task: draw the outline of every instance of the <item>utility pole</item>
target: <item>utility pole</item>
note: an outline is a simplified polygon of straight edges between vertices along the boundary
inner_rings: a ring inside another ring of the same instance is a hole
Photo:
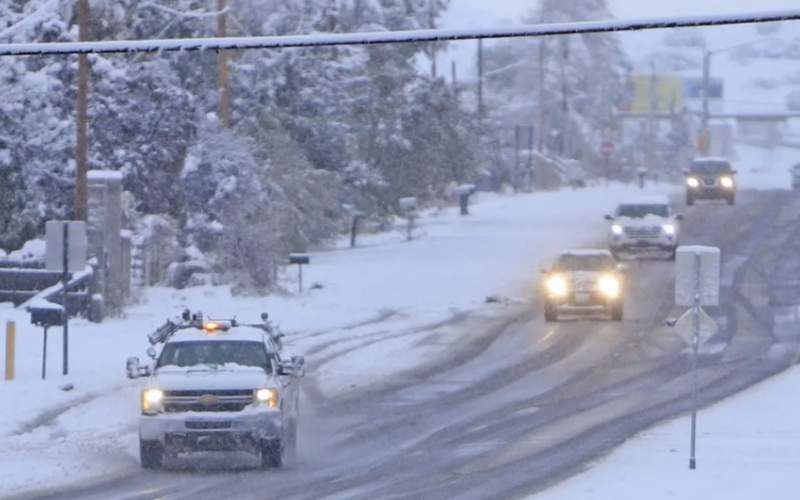
[[[483,92],[484,69],[483,66],[483,40],[478,38],[478,52],[477,56],[478,78],[478,110],[479,130],[482,131],[483,121],[484,115]]]
[[[228,78],[227,56],[226,51],[222,50],[217,50],[218,76],[219,98],[219,111],[221,123],[224,128],[230,128],[230,94]],[[217,0],[217,8],[218,12],[217,19],[217,37],[227,37],[227,17],[225,12],[226,6],[226,0]]]
[[[710,106],[709,102],[710,92],[710,69],[712,52],[704,48],[703,57],[703,71],[702,86],[703,99],[702,120],[702,129],[699,144],[700,153],[704,155],[708,154],[710,146],[710,131],[709,127],[710,117]]]
[[[85,221],[87,217],[87,181],[88,159],[88,121],[87,114],[88,102],[89,66],[87,54],[79,54],[78,59],[77,91],[76,106],[76,162],[75,185],[75,219]],[[88,0],[79,0],[77,5],[78,11],[79,39],[82,43],[89,40],[89,4]]]
[[[538,60],[539,66],[538,119],[537,148],[540,153],[543,153],[544,145],[545,117],[545,88],[546,78],[545,55],[545,43],[543,38],[539,40]]]
[[[561,65],[562,109],[562,121],[559,142],[559,154],[563,157],[567,151],[567,129],[569,125],[569,121],[568,112],[569,108],[568,104],[567,87],[566,68],[569,57],[569,48],[568,44],[569,40],[567,37],[562,37],[562,56],[563,60]]]
[[[432,78],[435,80],[437,77],[436,47],[435,42],[434,41],[430,45],[431,68]],[[429,0],[429,29],[435,29],[435,0]]]
[[[651,59],[651,72],[649,86],[649,105],[647,139],[647,156],[646,161],[650,163],[649,169],[654,170],[656,166],[656,154],[655,150],[656,136],[656,128],[655,113],[658,107],[657,98],[657,87],[658,83],[657,79],[655,61]]]
[[[457,74],[457,70],[456,61],[452,59],[451,64],[451,73],[452,85],[456,92],[457,94],[458,89]]]

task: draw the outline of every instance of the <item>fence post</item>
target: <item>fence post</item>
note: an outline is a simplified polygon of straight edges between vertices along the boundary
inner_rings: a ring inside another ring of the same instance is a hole
[[[7,321],[6,326],[5,374],[5,380],[10,381],[14,379],[15,375],[15,332],[16,334],[15,323],[12,321]]]

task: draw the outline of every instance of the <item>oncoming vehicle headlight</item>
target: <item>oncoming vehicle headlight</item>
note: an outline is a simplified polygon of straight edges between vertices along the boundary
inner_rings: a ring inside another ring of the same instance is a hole
[[[257,405],[265,405],[271,408],[277,408],[279,404],[279,395],[277,389],[267,388],[262,389],[255,390],[255,401]]]
[[[562,297],[566,295],[568,291],[567,280],[561,275],[555,275],[548,278],[546,282],[546,286],[549,293],[554,296]]]
[[[691,188],[695,188],[699,187],[700,183],[698,179],[693,177],[689,177],[686,181],[688,186]]]
[[[610,275],[605,275],[600,277],[598,283],[598,287],[602,294],[609,298],[616,298],[619,296],[621,287],[619,279],[614,276]]]
[[[671,236],[675,234],[676,230],[675,226],[672,224],[664,224],[666,225],[662,225],[662,229],[665,234]]]
[[[721,177],[720,179],[720,183],[722,187],[727,189],[731,189],[734,187],[734,183],[733,178],[729,177]]]
[[[613,234],[618,236],[623,234],[623,227],[617,224],[615,224],[611,226],[612,235]]]
[[[159,412],[162,410],[162,406],[164,393],[159,389],[145,389],[142,393],[141,401],[142,413],[147,414],[154,414]]]

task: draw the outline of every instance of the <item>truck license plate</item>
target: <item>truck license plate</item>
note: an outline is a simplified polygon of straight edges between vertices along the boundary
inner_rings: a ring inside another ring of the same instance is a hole
[[[585,292],[577,292],[575,295],[575,302],[579,305],[584,305],[589,303],[590,301],[590,294]]]

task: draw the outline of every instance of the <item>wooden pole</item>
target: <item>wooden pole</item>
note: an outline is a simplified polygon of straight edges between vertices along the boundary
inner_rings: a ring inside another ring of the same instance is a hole
[[[228,77],[227,55],[224,50],[217,50],[218,76],[219,98],[219,114],[222,125],[226,128],[230,128],[230,95]],[[227,37],[227,17],[224,11],[226,7],[226,0],[217,0],[217,8],[219,13],[217,16],[217,37]]]
[[[15,323],[12,321],[7,321],[6,326],[6,340],[5,363],[5,380],[10,381],[14,379],[15,375],[15,344],[16,332]]]
[[[88,159],[88,123],[87,114],[88,102],[89,66],[87,54],[79,54],[78,59],[77,91],[76,108],[76,163],[75,186],[75,219],[85,221],[87,217],[87,181]],[[83,42],[89,40],[88,26],[89,18],[89,0],[78,0],[79,41]]]

